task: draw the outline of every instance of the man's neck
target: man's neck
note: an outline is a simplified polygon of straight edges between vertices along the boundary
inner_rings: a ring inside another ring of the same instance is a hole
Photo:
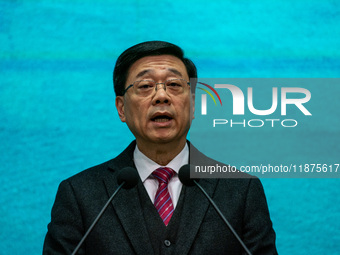
[[[177,141],[172,143],[165,143],[145,144],[139,141],[137,141],[137,145],[139,150],[146,156],[158,164],[162,166],[165,166],[181,152],[185,146],[186,140],[180,142]]]

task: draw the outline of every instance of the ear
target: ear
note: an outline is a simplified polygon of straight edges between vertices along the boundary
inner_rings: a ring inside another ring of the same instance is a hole
[[[193,119],[196,117],[194,116],[195,110],[195,94],[191,94],[191,119]]]
[[[124,109],[124,97],[122,96],[117,96],[115,100],[115,104],[118,112],[119,117],[122,122],[126,122],[125,114]]]

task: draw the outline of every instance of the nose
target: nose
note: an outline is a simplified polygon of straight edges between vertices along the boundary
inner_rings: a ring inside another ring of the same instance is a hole
[[[166,91],[166,87],[165,87],[164,83],[158,83],[156,84],[155,93],[152,100],[153,105],[160,104],[170,104],[171,100],[171,99]]]

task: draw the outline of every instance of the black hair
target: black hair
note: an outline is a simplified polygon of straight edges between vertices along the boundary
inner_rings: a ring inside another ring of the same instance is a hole
[[[180,59],[184,64],[186,68],[188,75],[190,79],[197,79],[197,71],[196,67],[193,62],[189,59],[184,57],[184,53],[182,49],[176,45],[163,41],[147,41],[133,46],[124,51],[118,58],[114,69],[113,76],[114,89],[116,96],[122,96],[124,93],[126,80],[128,75],[128,71],[132,64],[138,60],[142,58],[147,56],[164,55],[172,55]],[[191,84],[192,91],[194,91],[195,84]]]

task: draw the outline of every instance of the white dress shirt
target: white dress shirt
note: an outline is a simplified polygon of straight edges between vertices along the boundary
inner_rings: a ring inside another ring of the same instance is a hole
[[[188,146],[187,143],[181,152],[171,161],[165,166],[162,166],[153,161],[146,156],[139,150],[137,144],[134,153],[134,162],[141,179],[153,204],[158,187],[159,183],[157,179],[151,175],[153,171],[160,167],[168,167],[172,169],[176,172],[169,182],[168,187],[169,192],[171,197],[174,208],[176,207],[179,197],[181,191],[182,185],[178,177],[178,172],[182,165],[188,164],[189,152]]]

